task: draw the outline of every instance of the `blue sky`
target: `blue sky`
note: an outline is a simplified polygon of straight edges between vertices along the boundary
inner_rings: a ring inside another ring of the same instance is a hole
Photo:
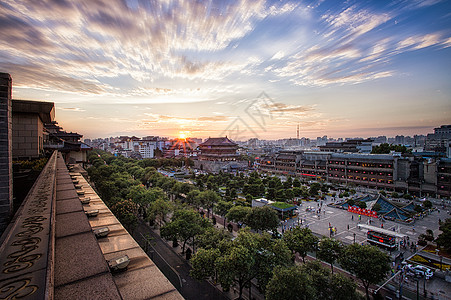
[[[222,1],[137,1],[100,0],[96,1],[7,1],[0,2],[0,23],[2,30],[0,41],[0,71],[13,75],[13,98],[53,101],[57,108],[57,119],[64,128],[92,137],[124,135],[149,135],[176,136],[181,132],[194,137],[227,135],[240,139],[254,137],[276,139],[296,136],[296,125],[300,126],[301,136],[313,138],[319,136],[342,137],[427,134],[435,127],[451,122],[451,0],[349,1]]]

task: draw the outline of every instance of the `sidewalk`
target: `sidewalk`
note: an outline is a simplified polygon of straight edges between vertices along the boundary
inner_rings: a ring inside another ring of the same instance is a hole
[[[207,300],[214,299],[223,300],[230,299],[230,297],[207,281],[198,281],[192,278],[189,274],[191,267],[181,255],[181,247],[174,248],[167,242],[162,239],[159,235],[159,230],[152,228],[143,222],[140,222],[135,230],[133,235],[135,236],[137,241],[143,241],[138,235],[149,236],[151,239],[151,248],[161,256],[168,265],[167,265],[158,261],[155,256],[153,260],[163,273],[174,271],[180,279],[181,285],[179,291],[185,299],[192,300]],[[175,285],[180,286],[179,280],[175,280]],[[148,251],[148,255],[152,257],[152,251]]]

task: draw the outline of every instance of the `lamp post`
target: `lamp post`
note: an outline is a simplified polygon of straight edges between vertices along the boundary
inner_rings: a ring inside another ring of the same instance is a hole
[[[417,300],[419,300],[419,278],[415,278],[417,285]]]
[[[438,255],[440,259],[440,270],[442,270],[442,256],[439,254],[440,250],[439,249],[435,249],[437,257]]]

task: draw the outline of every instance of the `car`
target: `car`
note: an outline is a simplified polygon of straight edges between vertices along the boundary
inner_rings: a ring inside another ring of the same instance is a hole
[[[433,275],[433,271],[430,269],[426,267],[421,265],[416,265],[418,266],[413,267],[413,271],[414,271],[416,275],[420,275],[425,277],[426,279],[430,279]]]

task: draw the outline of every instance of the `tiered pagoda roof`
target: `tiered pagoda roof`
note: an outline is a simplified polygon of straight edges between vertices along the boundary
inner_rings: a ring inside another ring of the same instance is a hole
[[[229,139],[226,137],[221,137],[217,138],[209,138],[203,143],[198,146],[237,146],[237,144],[233,142]]]

